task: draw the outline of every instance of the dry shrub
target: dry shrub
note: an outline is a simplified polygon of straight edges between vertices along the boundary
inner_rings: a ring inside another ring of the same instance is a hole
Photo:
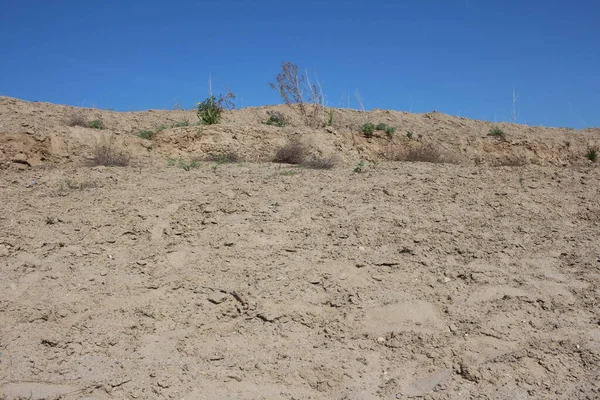
[[[97,166],[117,166],[121,167],[128,166],[131,160],[131,155],[123,151],[116,149],[112,146],[112,141],[107,144],[101,145],[96,146],[93,157],[91,161],[92,165]]]
[[[86,119],[84,114],[80,111],[73,111],[68,115],[67,120],[67,124],[72,127],[77,126],[84,127],[88,127],[88,122]]]
[[[305,163],[308,152],[307,148],[303,144],[296,140],[291,140],[283,146],[277,151],[275,156],[272,161],[276,163],[282,163],[298,165]]]
[[[236,152],[232,151],[227,152],[215,153],[208,154],[204,159],[204,161],[215,162],[220,164],[231,163],[237,163],[241,161],[240,156]]]
[[[331,155],[326,157],[316,157],[302,164],[305,166],[312,169],[331,169],[335,167],[338,163],[338,159],[335,155]]]
[[[325,114],[326,99],[320,84],[317,78],[315,78],[315,84],[312,83],[308,74],[301,74],[297,65],[290,62],[283,62],[281,72],[277,75],[276,82],[269,85],[280,94],[286,105],[290,106],[297,105],[298,109],[308,125],[315,128],[323,125]]]
[[[394,161],[417,162],[438,163],[456,163],[456,160],[442,153],[430,144],[417,147],[412,147],[406,150],[399,152],[393,154],[391,158]]]

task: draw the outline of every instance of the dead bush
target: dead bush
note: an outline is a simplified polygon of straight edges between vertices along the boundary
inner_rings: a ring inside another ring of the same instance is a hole
[[[97,145],[95,149],[91,164],[95,166],[117,166],[121,167],[128,166],[131,160],[131,155],[125,152],[114,148],[112,142],[108,142],[110,143],[102,145]]]
[[[88,127],[88,122],[86,119],[84,114],[80,111],[73,111],[68,115],[67,120],[67,124],[72,127],[77,126],[84,127]]]
[[[275,156],[272,161],[276,163],[281,163],[299,165],[305,163],[308,152],[306,146],[300,142],[296,140],[291,140],[283,146],[276,152]]]
[[[302,164],[306,167],[313,169],[331,169],[335,167],[338,163],[338,159],[335,155],[331,155],[326,157],[315,157],[308,161]]]
[[[281,72],[277,75],[276,82],[269,85],[280,94],[286,105],[292,107],[296,104],[307,125],[315,128],[324,125],[326,100],[319,81],[315,77],[315,84],[312,83],[308,75],[304,75],[300,73],[297,65],[290,62],[283,62]]]

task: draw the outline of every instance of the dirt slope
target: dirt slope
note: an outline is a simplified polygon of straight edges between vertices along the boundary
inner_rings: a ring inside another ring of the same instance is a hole
[[[334,153],[347,162],[356,162],[360,159],[383,160],[400,150],[424,144],[431,145],[460,162],[497,164],[517,161],[527,163],[562,165],[581,163],[588,148],[600,146],[600,129],[581,130],[544,128],[502,123],[498,125],[507,133],[507,141],[500,141],[486,135],[495,124],[436,113],[420,114],[378,110],[366,113],[354,110],[335,109],[333,126],[315,130],[307,128],[297,113],[285,106],[249,108],[228,112],[222,124],[211,126],[196,126],[198,119],[194,111],[172,111],[116,112],[92,109],[83,109],[46,103],[33,103],[0,96],[0,164],[5,168],[24,160],[31,165],[41,165],[50,162],[80,161],[91,154],[95,146],[109,141],[133,154],[139,163],[158,163],[162,165],[167,157],[200,157],[208,152],[235,151],[247,160],[268,160],[289,137],[299,138],[310,145],[314,154],[328,155]],[[386,123],[398,129],[391,139],[381,132],[375,138],[365,138],[360,132],[360,128],[365,122]],[[81,113],[88,120],[101,119],[107,129],[101,130],[68,126],[71,115]],[[264,125],[269,110],[278,110],[286,115],[292,124],[282,128]],[[155,130],[160,126],[171,126],[184,121],[190,122],[192,126],[164,129],[152,141],[139,138],[135,134],[141,129]],[[415,133],[411,141],[406,135],[408,131]]]
[[[298,122],[282,129],[259,124],[267,109],[239,110],[218,127],[187,127],[164,130],[150,143],[134,136],[138,128],[182,120],[184,114],[166,111],[135,113],[90,112],[89,119],[100,116],[109,128],[103,131],[67,126],[62,121],[71,108],[2,98],[0,128],[5,169],[0,173],[0,397],[4,399],[429,399],[599,399],[600,386],[600,169],[577,153],[598,138],[598,131],[571,131],[505,125],[509,139],[505,144],[486,137],[489,124],[436,114],[416,115],[376,111],[368,118],[423,133],[422,140],[463,156],[461,165],[395,162],[368,163],[363,173],[353,172],[353,165],[342,164],[331,170],[313,170],[268,163],[202,164],[189,171],[166,165],[165,157],[232,149],[251,159],[267,159],[288,134],[310,143],[315,153],[335,152],[349,162],[378,156],[391,142],[387,137],[364,139],[343,126],[362,124],[363,113],[339,111],[339,127],[310,132]],[[136,165],[124,168],[88,167],[79,164],[108,132],[117,145],[134,153]],[[521,152],[541,164],[499,168],[490,164]],[[396,137],[392,146],[415,146],[421,142]],[[571,147],[559,145],[568,137]]]

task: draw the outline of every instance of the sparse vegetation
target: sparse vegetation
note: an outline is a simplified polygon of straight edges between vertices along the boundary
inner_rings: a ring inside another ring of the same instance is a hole
[[[506,135],[504,131],[497,126],[495,126],[488,132],[488,136],[491,136],[501,140],[504,140],[506,137]]]
[[[53,217],[47,216],[45,220],[46,224],[48,225],[52,225],[56,223],[56,221]]]
[[[334,109],[332,108],[331,107],[328,111],[328,117],[326,125],[328,126],[332,126],[334,122]]]
[[[166,163],[170,166],[176,166],[185,170],[186,171],[190,171],[190,170],[199,168],[201,164],[200,161],[196,160],[185,160],[182,158],[169,158]]]
[[[210,161],[218,163],[216,164],[236,163],[240,161],[240,158],[237,153],[233,152],[234,151],[230,151],[228,152],[210,154],[206,157],[206,161]]]
[[[598,159],[598,149],[595,147],[590,147],[586,153],[586,158],[592,162],[596,162]]]
[[[273,162],[278,163],[283,163],[287,164],[300,165],[305,163],[308,152],[306,148],[302,143],[297,140],[291,140],[280,148],[273,159]]]
[[[232,110],[235,106],[232,99],[235,99],[235,95],[231,91],[225,95],[220,95],[216,98],[213,94],[203,101],[198,103],[198,108],[197,110],[198,116],[201,122],[206,125],[218,124],[221,120],[222,114],[225,110]]]
[[[365,137],[369,138],[374,136],[375,131],[383,131],[390,137],[395,133],[396,129],[395,127],[387,125],[386,123],[380,123],[376,125],[371,122],[367,122],[362,126],[361,130]]]
[[[364,172],[364,171],[366,164],[364,160],[361,160],[355,167],[353,171],[356,173],[360,173]]]
[[[139,130],[136,135],[137,136],[141,138],[151,140],[154,135],[156,133],[150,130]]]
[[[434,147],[431,145],[422,145],[424,146],[412,147],[406,150],[394,154],[389,158],[394,161],[416,162],[439,163],[454,163],[450,158],[446,157]]]
[[[190,126],[190,121],[186,119],[185,120],[179,121],[172,124],[172,127],[176,128],[179,127],[185,127]]]
[[[272,125],[282,127],[288,124],[287,120],[283,113],[276,111],[267,111],[268,117],[268,118],[264,123],[267,125]]]
[[[410,139],[412,139],[414,135],[414,133],[413,132],[409,130],[408,132],[407,130],[407,137]]]
[[[362,126],[361,130],[365,137],[369,138],[373,136],[375,131],[376,127],[373,123],[369,122],[367,122]]]
[[[308,125],[316,128],[322,126],[326,101],[318,79],[315,80],[316,84],[312,84],[309,77],[300,73],[297,65],[290,62],[283,62],[281,72],[277,75],[276,82],[269,85],[280,94],[286,105],[292,107],[296,106]]]
[[[117,166],[122,167],[130,165],[131,155],[121,150],[114,149],[111,141],[107,144],[103,145],[98,145],[95,150],[94,154],[92,158],[92,165],[99,166]]]
[[[69,116],[67,122],[68,126],[74,127],[72,126],[88,127],[88,123],[86,119],[84,114],[80,111],[73,111]]]
[[[88,122],[88,127],[93,129],[97,129],[101,130],[105,128],[103,121],[101,119],[97,119]]]
[[[326,157],[316,157],[302,164],[304,166],[308,168],[315,169],[332,169],[337,165],[338,161],[337,157],[335,155],[331,155]]]

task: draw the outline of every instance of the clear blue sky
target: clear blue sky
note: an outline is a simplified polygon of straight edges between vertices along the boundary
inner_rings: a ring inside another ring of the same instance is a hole
[[[534,125],[581,127],[600,126],[600,0],[331,0],[327,1],[245,0],[201,1],[73,0],[0,0],[0,94],[24,99],[119,110],[170,109],[179,101],[188,109],[207,96],[208,76],[212,75],[214,92],[225,91],[226,86],[238,94],[238,106],[252,106],[280,103],[280,98],[267,84],[274,80],[282,61],[291,61],[312,72],[317,72],[331,106],[339,106],[343,94],[349,92],[353,109],[358,107],[353,93],[358,87],[366,109],[380,108],[420,112],[437,111],[478,119],[511,121],[512,91],[516,87],[518,121]]]

